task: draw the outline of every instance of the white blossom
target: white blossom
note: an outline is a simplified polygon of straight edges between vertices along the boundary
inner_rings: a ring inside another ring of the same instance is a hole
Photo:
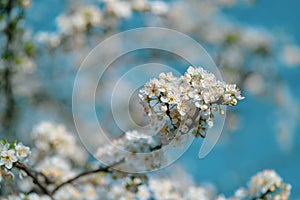
[[[295,45],[285,45],[284,49],[283,47],[283,53],[282,51],[283,56],[282,57],[285,64],[287,64],[287,66],[291,66],[291,67],[295,66],[299,66],[300,64],[300,47]]]
[[[151,195],[149,189],[149,188],[144,185],[142,185],[138,187],[137,198],[140,200],[146,200],[150,199]]]
[[[7,145],[5,145],[1,151],[0,156],[0,166],[4,165],[7,169],[11,169],[12,168],[14,163],[18,161],[17,156],[16,158],[16,153],[14,149],[9,149],[9,146]]]
[[[29,157],[31,152],[29,147],[25,146],[21,143],[19,143],[15,145],[16,155],[19,160],[23,160]]]
[[[142,11],[140,12],[146,11],[150,9],[149,2],[146,0],[132,0],[132,8],[133,10]]]
[[[199,200],[197,199],[205,200],[209,200],[211,199],[211,195],[209,191],[206,188],[202,187],[191,186],[191,188],[190,186],[184,196],[184,199],[187,200]]]
[[[87,5],[89,6],[79,6],[75,11],[68,15],[64,14],[57,17],[56,21],[59,29],[61,33],[68,35],[70,35],[77,32],[81,32],[86,30],[87,28],[100,26],[102,23],[102,12],[96,7],[92,5]]]
[[[253,177],[252,178],[249,184],[249,194],[254,197],[258,197],[265,193],[269,191],[272,192],[276,190],[276,188],[281,186],[282,182],[282,181],[281,177],[277,175],[275,171],[271,170],[265,170],[265,171],[258,173]]]
[[[36,41],[40,43],[43,43],[49,46],[50,48],[54,48],[58,46],[61,42],[61,38],[59,34],[54,33],[42,32],[38,32],[36,35]],[[67,26],[63,26],[66,28],[67,30]]]
[[[39,152],[43,153],[54,154],[58,154],[66,157],[80,164],[84,164],[86,156],[84,151],[81,147],[77,145],[76,137],[66,129],[65,126],[58,124],[54,124],[48,121],[44,121],[34,127],[32,133],[36,148]]]
[[[120,18],[127,18],[131,17],[132,13],[131,6],[129,2],[123,1],[115,0],[113,1],[108,1],[106,5],[107,12]]]
[[[67,185],[62,188],[54,195],[55,199],[74,200],[72,199],[83,199],[81,192],[79,189],[71,185]]]
[[[52,156],[54,157],[45,157],[45,159],[37,163],[36,168],[38,170],[42,172],[47,176],[52,179],[53,179],[57,182],[60,182],[68,179],[74,176],[75,175],[75,171],[72,168],[71,163],[67,160],[61,157],[57,156]]]
[[[162,1],[151,1],[150,4],[150,8],[152,13],[154,14],[161,15],[165,14],[169,11],[169,7],[168,4]]]

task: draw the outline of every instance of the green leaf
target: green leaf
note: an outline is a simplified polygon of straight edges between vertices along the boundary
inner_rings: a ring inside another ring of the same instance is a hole
[[[35,46],[32,42],[28,41],[26,43],[25,41],[24,49],[26,54],[29,55],[33,55],[33,54],[35,50]]]
[[[0,15],[0,21],[4,20],[5,18],[5,16],[2,12]]]
[[[17,140],[15,140],[10,144],[9,149],[14,149],[17,142]]]
[[[224,42],[226,44],[230,45],[235,43],[239,41],[240,40],[240,36],[236,33],[228,33],[230,34],[226,35]]]
[[[15,60],[16,65],[18,65],[22,64],[23,60],[21,57],[16,57]]]
[[[12,60],[14,56],[14,52],[11,50],[6,50],[2,55],[2,59],[6,61],[8,61]]]
[[[270,55],[271,51],[270,53],[270,49],[268,45],[260,44],[262,45],[257,46],[254,50],[253,48],[253,53],[256,54],[264,56],[266,56]]]

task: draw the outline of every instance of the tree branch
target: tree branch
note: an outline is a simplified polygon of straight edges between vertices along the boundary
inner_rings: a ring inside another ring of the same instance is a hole
[[[253,198],[252,200],[256,200],[265,199],[265,197],[269,194],[273,192],[271,189],[269,189],[264,193],[262,194],[258,197]]]
[[[73,182],[84,176],[100,172],[109,172],[110,168],[112,168],[112,167],[117,165],[125,161],[124,160],[124,159],[121,160],[109,166],[101,167],[100,167],[97,169],[92,170],[83,172],[68,180],[60,184],[55,188],[54,188],[50,194],[53,195],[61,188],[64,186]]]
[[[42,191],[44,193],[53,199],[54,199],[52,195],[48,190],[43,184],[43,182],[42,184],[36,175],[35,175],[36,173],[25,165],[19,162],[17,162],[16,164],[15,162],[15,167],[19,169],[24,171],[27,175],[33,179],[33,181]]]

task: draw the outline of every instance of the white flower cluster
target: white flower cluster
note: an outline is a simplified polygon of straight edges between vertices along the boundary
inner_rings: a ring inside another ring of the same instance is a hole
[[[5,142],[1,140],[0,143],[0,184],[4,178],[10,178],[10,179],[14,177],[14,175],[11,171],[15,163],[20,162],[26,162],[28,157],[30,156],[31,152],[29,147],[25,146],[21,143],[14,142],[12,143]]]
[[[221,67],[222,73],[224,78],[232,81],[240,86],[243,86],[244,90],[258,98],[264,97],[277,105],[276,110],[284,110],[289,100],[289,95],[282,95],[283,103],[277,104],[278,87],[286,86],[285,93],[289,92],[285,82],[277,82],[278,79],[283,79],[278,70],[284,67],[296,67],[300,66],[300,48],[290,36],[281,33],[268,30],[262,27],[247,26],[233,22],[226,14],[220,12],[220,5],[226,2],[232,2],[239,3],[243,1],[224,0],[204,1],[187,0],[185,1],[175,1],[167,15],[165,22],[171,28],[191,34],[197,33],[196,40],[204,42],[209,46],[211,45],[215,47],[215,59]],[[276,129],[278,134],[276,134],[279,145],[290,143],[287,148],[291,148],[294,142],[295,130],[290,126],[299,120],[299,116],[289,114],[289,120],[282,121],[281,113],[277,121],[280,127]],[[296,102],[292,110],[300,110]],[[233,124],[226,120],[226,126],[230,127]]]
[[[55,156],[51,157],[48,157],[37,164],[35,168],[39,171],[41,172],[45,175],[51,180],[56,183],[62,182],[75,176],[76,172],[72,167],[71,163],[67,160],[59,156]]]
[[[11,195],[7,197],[3,197],[3,200],[51,200],[51,198],[49,196],[45,195],[39,195],[35,193],[26,194],[22,193],[19,194]]]
[[[164,178],[157,176],[151,176],[147,178],[138,175],[130,177],[120,172],[112,172],[111,174],[103,173],[99,173],[88,176],[69,185],[62,187],[54,196],[55,199],[73,200],[96,200],[100,199],[113,200],[168,200],[223,200],[252,200],[256,199],[271,200],[286,200],[289,198],[290,186],[282,182],[281,178],[272,170],[266,170],[259,173],[252,178],[249,184],[249,189],[238,189],[233,197],[225,198],[224,195],[217,195],[215,187],[209,184],[198,186],[191,181],[188,180],[185,173],[181,174],[181,179]],[[34,200],[38,199],[47,200],[50,198],[43,195],[39,195],[35,193],[23,194],[22,193],[17,195],[11,195],[3,199],[10,200],[14,199],[21,200]],[[255,192],[252,193],[254,187]],[[184,179],[184,185],[182,182]]]
[[[111,144],[99,148],[96,152],[96,157],[108,164],[124,159],[125,161],[121,166],[123,170],[130,169],[143,170],[147,171],[158,168],[166,162],[168,155],[168,148],[164,148],[164,151],[155,151],[164,147],[180,147],[186,143],[189,135],[205,137],[207,129],[213,126],[214,111],[224,112],[220,107],[222,105],[236,105],[238,100],[245,98],[241,96],[240,91],[235,84],[230,84],[216,80],[216,76],[200,67],[189,67],[187,72],[182,76],[178,78],[171,73],[161,73],[158,79],[153,79],[144,86],[140,91],[141,102],[148,116],[157,122],[164,121],[155,137],[136,131],[126,132],[124,136],[119,139],[111,141]],[[135,155],[138,153],[147,153],[141,154]],[[157,127],[153,127],[153,131]]]
[[[260,196],[260,195],[265,193],[269,190],[271,190],[273,191],[272,187],[274,187],[274,188],[280,186],[280,185],[282,181],[281,177],[280,177],[272,170],[266,170],[264,171],[259,173],[254,176],[251,180],[249,184],[249,191],[251,196]]]
[[[65,126],[61,125],[54,124],[48,121],[44,121],[34,127],[32,134],[35,146],[35,152],[42,156],[49,155],[47,156],[57,155],[75,162],[80,165],[84,163],[86,158],[84,149],[77,145],[76,137],[71,133],[66,130]]]
[[[154,14],[159,15],[163,15],[167,13],[169,9],[169,7],[166,2],[161,1],[157,1],[139,0],[132,0],[128,1],[120,0],[106,0],[105,3],[106,9],[108,14],[115,16],[119,18],[127,18],[131,17],[133,11],[145,12],[148,11]]]
[[[204,186],[197,186],[192,183],[187,182],[184,186],[178,181],[166,178],[150,177],[146,179],[141,176],[128,177],[127,175],[120,172],[114,172],[110,174],[101,173],[88,177],[73,185],[80,185],[78,188],[70,185],[61,189],[62,190],[58,192],[65,195],[59,197],[64,197],[64,199],[83,199],[92,200],[96,199],[117,200],[149,200],[153,199],[158,200],[199,200],[197,199],[206,200],[214,199],[214,192],[212,188]],[[65,194],[68,193],[69,197]],[[89,191],[88,194],[85,192]]]
[[[291,186],[288,184],[283,184],[282,179],[275,171],[271,170],[266,170],[264,171],[256,174],[251,180],[249,184],[249,194],[254,197],[261,196],[264,194],[265,199],[279,199],[284,200],[288,199],[288,197],[290,193]]]
[[[94,174],[90,174],[62,187],[53,194],[54,199],[77,200],[95,200],[99,199],[116,200],[121,200],[125,199],[132,200],[149,200],[153,199],[160,200],[165,200],[169,199],[176,200],[209,200],[213,199],[220,200],[226,200],[225,195],[216,195],[214,187],[210,186],[197,186],[185,177],[185,173],[183,173],[180,181],[173,178],[162,178],[159,176],[150,175],[147,177],[143,175],[131,175],[118,171],[110,170],[112,171],[99,172]],[[266,170],[255,175],[250,181],[247,189],[242,188],[237,191],[234,196],[227,200],[247,200],[253,199],[280,200],[287,200],[289,196],[291,186],[282,182],[282,180],[273,170]],[[46,188],[52,188],[64,181],[76,176],[77,171],[67,159],[60,154],[49,157],[45,156],[44,159],[37,163],[35,168],[52,182]],[[1,141],[0,150],[1,159],[0,172],[0,181],[4,177],[13,177],[11,170],[15,162],[23,162],[30,156],[30,149],[20,143],[9,143]],[[149,152],[157,144],[149,138],[136,139],[137,132],[129,132],[125,138],[131,146],[126,146],[123,141],[123,145],[127,150],[139,152]],[[20,190],[24,193],[17,193],[1,198],[5,200],[35,200],[39,199],[43,200],[47,200],[53,198],[45,195],[34,193],[32,182],[30,182],[31,187],[27,187],[27,190]],[[34,134],[41,134],[46,132],[60,129],[64,129],[62,126],[44,122],[35,128]],[[49,152],[51,147],[46,144],[42,144],[34,143],[46,148]],[[117,155],[111,154],[112,159],[116,160]],[[182,186],[183,179],[187,183]],[[24,187],[24,182],[19,183]],[[40,138],[43,142],[46,139]],[[109,152],[115,149],[108,149]],[[51,138],[48,134],[48,139]]]
[[[86,31],[91,30],[96,30],[97,28],[104,29],[116,28],[115,25],[118,24],[115,19],[119,20],[121,18],[131,18],[133,11],[142,12],[150,12],[156,15],[163,15],[167,13],[169,9],[168,4],[162,1],[134,0],[129,1],[117,0],[106,0],[101,2],[105,5],[100,7],[93,5],[78,5],[75,7],[73,7],[69,13],[59,15],[56,19],[56,23],[58,27],[58,31],[50,33],[48,32],[38,32],[35,37],[37,42],[42,44],[46,44],[48,48],[52,49],[57,47],[61,44],[68,43],[71,35],[73,36],[74,44],[79,43],[81,45],[83,36]]]
[[[61,37],[60,35],[56,33],[42,32],[38,32],[35,36],[37,42],[47,45],[50,48],[54,48],[58,46],[61,42]]]
[[[101,10],[97,6],[91,5],[85,6],[79,6],[74,9],[68,13],[60,15],[56,18],[56,23],[58,27],[58,32],[38,32],[35,37],[37,42],[42,44],[46,44],[49,49],[55,48],[67,40],[69,36],[73,36],[77,34],[79,38],[76,40],[81,40],[79,36],[82,33],[91,28],[95,28],[100,27],[103,23],[103,14]]]
[[[160,166],[164,160],[163,157],[162,152],[153,152],[158,145],[154,139],[150,137],[146,137],[142,138],[132,136],[134,135],[139,136],[137,135],[141,134],[136,131],[128,131],[124,136],[117,140],[113,140],[111,144],[103,147],[98,148],[96,152],[95,151],[95,156],[107,164],[112,164],[119,161],[124,159],[124,163],[120,164],[123,170],[130,169],[131,171],[134,169],[140,171],[140,170],[149,171],[156,168],[160,167]],[[144,154],[135,155],[138,153],[146,153]]]
[[[168,116],[171,123],[175,129],[180,128],[181,133],[186,133],[193,128],[196,127],[194,134],[196,136],[200,136],[205,137],[207,129],[213,127],[213,111],[219,110],[222,115],[223,111],[220,107],[220,105],[236,105],[238,100],[242,100],[243,98],[239,89],[235,84],[229,84],[225,82],[217,80],[214,74],[200,67],[189,67],[186,73],[182,76],[178,78],[171,73],[166,73],[168,74],[161,73],[158,79],[154,78],[149,82],[140,90],[140,98],[147,114],[150,116],[159,114],[160,115]]]
[[[214,194],[211,188],[207,187],[197,186],[193,184],[187,184],[186,186],[182,186],[179,181],[177,181],[166,179],[150,179],[149,184],[149,191],[152,191],[154,199],[161,200],[169,199],[180,200],[178,199],[187,200],[197,200],[199,199],[204,200],[208,200],[213,199]]]
[[[75,176],[78,172],[80,167],[86,164],[87,156],[83,148],[77,144],[76,137],[66,129],[63,125],[59,124],[55,124],[48,121],[45,121],[38,124],[33,128],[32,135],[35,147],[32,150],[33,152],[30,160],[33,167],[36,171],[40,172],[50,181],[48,184],[48,188],[52,188],[65,181]],[[29,178],[28,179],[24,179],[19,182],[20,190],[26,193],[34,189],[35,186]],[[60,196],[64,194],[67,195],[64,191]],[[57,197],[56,199],[66,199]]]
[[[60,32],[64,34],[71,34],[75,32],[80,32],[87,29],[88,28],[94,26],[100,26],[102,22],[102,12],[95,6],[89,5],[87,6],[83,6],[79,8],[81,9],[77,9],[72,13],[66,16],[65,14],[61,15],[57,18],[57,22]]]
[[[286,45],[283,49],[283,59],[284,63],[291,67],[298,66],[300,66],[300,47],[296,45]]]
[[[56,185],[74,176],[78,170],[76,169],[86,163],[87,156],[83,148],[80,147],[77,143],[76,137],[71,133],[66,130],[65,126],[59,124],[55,124],[47,121],[45,121],[38,124],[34,127],[32,132],[32,136],[34,143],[34,148],[32,148],[32,155],[30,160],[30,164],[38,171],[47,176],[50,181],[51,179],[51,185]],[[20,190],[24,192],[30,192],[34,187],[34,185],[29,177],[19,181]]]
[[[282,182],[282,179],[275,171],[271,170],[265,170],[263,171],[258,173],[254,176],[251,179],[248,185],[248,189],[242,188],[238,189],[235,193],[234,197],[230,198],[230,200],[250,200],[254,199],[273,200],[288,200],[289,198],[291,187],[290,185]],[[226,199],[220,197],[220,199],[218,200]]]

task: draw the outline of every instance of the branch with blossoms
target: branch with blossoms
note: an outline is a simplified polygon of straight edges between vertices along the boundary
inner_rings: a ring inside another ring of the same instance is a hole
[[[50,193],[44,184],[40,179],[39,176],[41,176],[46,180],[44,181],[48,182],[48,178],[42,172],[38,172],[29,168],[25,163],[26,163],[31,153],[30,148],[26,146],[25,146],[21,143],[16,143],[16,141],[15,141],[11,143],[1,140],[0,143],[0,181],[2,181],[2,177],[9,177],[10,179],[14,179],[14,175],[11,171],[13,167],[17,169],[21,170],[26,173],[26,175],[32,178],[34,183],[40,188],[42,192],[50,196],[52,195]],[[22,175],[20,171],[20,175]]]
[[[130,169],[137,167],[142,168],[146,171],[161,167],[165,161],[163,151],[156,151],[164,147],[171,146],[177,147],[187,142],[186,140],[188,136],[197,137],[205,137],[209,129],[213,127],[213,123],[214,117],[218,114],[223,115],[224,111],[220,106],[235,106],[239,100],[245,99],[241,95],[240,89],[234,84],[230,84],[223,81],[217,80],[214,74],[200,67],[194,67],[190,66],[184,75],[180,77],[176,77],[171,73],[161,73],[158,78],[155,78],[146,83],[144,87],[140,90],[139,96],[145,112],[151,120],[153,131],[156,129],[157,122],[165,120],[163,126],[159,128],[159,132],[155,137],[151,137],[151,130],[147,133],[140,133],[134,130],[126,133],[125,136],[117,140],[113,141],[113,145],[109,145],[99,148],[96,153],[97,158],[110,164],[112,158],[119,159],[125,159],[129,165],[126,166],[126,162],[121,166]],[[141,164],[138,166],[132,166],[131,163],[137,157],[134,155],[128,155],[118,149],[121,147],[129,152],[140,153],[150,153],[144,156],[141,156],[140,160]]]
[[[42,192],[51,197],[52,196],[51,194],[43,183],[39,180],[38,175],[39,174],[41,173],[38,173],[30,169],[25,165],[23,163],[17,162],[16,161],[15,166],[16,168],[20,170],[23,170],[26,174],[28,176],[32,178],[34,184],[35,184],[40,188]]]
[[[47,200],[64,198],[65,199],[84,199],[84,197],[90,197],[87,199],[97,199],[103,197],[101,192],[96,194],[94,188],[89,188],[92,186],[96,188],[103,188],[106,196],[105,199],[113,200],[125,198],[132,199],[134,198],[146,200],[154,199],[161,200],[170,198],[175,199],[194,200],[198,199],[211,200],[258,200],[262,199],[267,200],[276,199],[287,200],[289,196],[291,187],[289,184],[283,183],[281,177],[276,174],[273,170],[266,170],[258,173],[251,178],[247,188],[239,188],[232,197],[228,198],[221,194],[216,195],[211,187],[203,186],[197,186],[192,183],[188,183],[183,187],[181,183],[177,180],[168,179],[159,177],[144,177],[140,175],[134,176],[118,172],[112,176],[117,177],[122,183],[114,182],[112,186],[108,182],[106,173],[114,174],[108,167],[104,167],[80,173],[74,177],[58,185],[50,192],[49,185],[40,180],[38,176],[41,172],[37,172],[31,169],[26,165],[20,162],[25,162],[31,153],[29,148],[19,143],[10,143],[1,141],[1,151],[0,180],[9,178],[13,180],[14,176],[12,170],[14,168],[24,171],[28,176],[32,178],[34,184],[40,188],[40,192],[34,191],[27,193],[12,194],[2,198],[6,200],[15,199],[29,200],[38,199]],[[78,196],[79,188],[89,189],[87,194],[84,190],[82,196]],[[78,186],[78,190],[73,190]],[[56,192],[60,193],[60,195],[56,195]],[[182,179],[185,176],[183,172]],[[70,192],[70,196],[66,195]],[[72,189],[68,188],[69,185]]]
[[[61,46],[65,50],[73,49],[74,46],[79,47],[83,44],[82,40],[87,34],[90,38],[92,34],[98,35],[101,34],[106,34],[115,30],[117,30],[118,25],[122,19],[128,19],[132,17],[133,13],[150,13],[154,15],[165,15],[169,9],[168,4],[163,1],[135,0],[127,1],[116,0],[112,1],[102,1],[100,6],[91,4],[89,5],[80,5],[72,6],[67,12],[63,13],[56,18],[56,22],[58,30],[55,32],[39,32],[36,36],[38,42],[47,46],[51,51]]]
[[[148,12],[154,15],[164,15],[168,10],[168,5],[162,1],[135,0],[129,1],[104,1],[97,4],[71,6],[70,10],[58,16],[56,20],[57,24],[57,31],[51,33],[40,31],[33,35],[24,26],[25,16],[25,12],[31,5],[31,0],[0,0],[0,21],[1,25],[0,29],[3,33],[0,37],[1,40],[5,41],[1,47],[2,49],[0,53],[3,60],[0,64],[0,77],[0,91],[3,90],[3,97],[6,104],[5,109],[1,117],[1,130],[5,130],[5,132],[14,132],[14,126],[17,120],[18,108],[15,91],[12,79],[20,69],[26,73],[30,74],[35,70],[36,64],[34,59],[42,53],[45,47],[51,51],[61,46],[64,51],[73,49],[82,45],[84,40],[82,39],[90,40],[92,34],[97,36],[101,35],[103,36],[110,32],[114,32],[118,27],[119,21],[130,18],[134,12],[144,13]],[[47,93],[47,90],[41,89],[42,91],[38,91],[32,92],[37,94],[31,94],[32,98],[40,97],[41,95],[52,96]],[[46,100],[55,104],[57,100],[50,97]]]
[[[131,171],[136,167],[149,171],[164,166],[165,156],[161,148],[171,145],[176,147],[185,142],[184,138],[187,134],[196,137],[205,137],[209,128],[213,127],[214,116],[219,112],[222,116],[224,112],[220,107],[224,105],[236,105],[238,100],[242,100],[241,92],[236,85],[217,80],[214,74],[200,67],[189,67],[186,73],[180,77],[175,77],[170,73],[162,74],[156,79],[150,80],[140,91],[140,98],[146,114],[152,119],[164,122],[158,134],[154,138],[150,134],[134,131],[128,132],[122,137],[112,142],[115,146],[105,146],[98,149],[95,155],[101,160],[109,165],[97,167],[89,166],[83,167],[85,153],[77,144],[76,138],[61,125],[56,125],[48,122],[44,122],[35,127],[32,132],[35,147],[31,150],[21,143],[1,141],[0,150],[0,182],[7,178],[14,179],[14,169],[18,169],[21,177],[25,175],[32,179],[30,183],[26,183],[27,177],[19,181],[18,185],[22,186],[18,195],[8,195],[7,199],[18,198],[23,200],[36,198],[48,200],[53,199],[107,199],[111,200],[122,199],[141,199],[145,200],[156,199],[184,199],[188,200],[201,198],[202,199],[227,199],[223,196],[214,194],[206,188],[193,185],[188,185],[186,189],[178,187],[175,183],[150,176],[146,178],[141,175],[130,174],[111,169],[118,166],[126,170],[130,167]],[[239,189],[231,199],[247,200],[252,199],[270,199],[277,197],[284,200],[289,196],[290,186],[282,182],[281,178],[273,171],[263,171],[252,178],[247,189]],[[136,153],[146,153],[141,161],[136,157]],[[123,154],[117,149],[121,147],[132,154]],[[31,168],[27,163],[30,156],[30,162]],[[157,183],[165,184],[160,188]]]
[[[30,148],[25,146],[21,143],[16,143],[16,141],[11,143],[1,140],[0,145],[0,183],[4,178],[9,179],[14,179],[15,176],[13,172],[12,173],[13,168],[20,170],[19,173],[20,177],[25,175],[31,178],[33,183],[40,189],[43,194],[47,195],[53,199],[54,194],[61,188],[67,184],[71,184],[76,181],[82,177],[101,172],[110,173],[110,168],[123,162],[122,160],[113,164],[109,166],[104,166],[106,167],[101,166],[96,169],[90,170],[80,173],[74,177],[67,180],[59,184],[51,190],[48,186],[54,183],[54,182],[42,172],[37,171],[32,169],[26,164],[31,153]],[[22,174],[22,170],[26,174]]]
[[[51,191],[51,195],[55,194],[56,190],[57,191],[64,186],[68,184],[71,184],[76,181],[82,177],[97,173],[102,172],[106,172],[106,173],[110,172],[110,168],[111,168],[125,161],[123,160],[119,160],[121,161],[116,162],[113,164],[109,166],[103,167],[102,166],[97,169],[95,169],[83,172],[68,180],[62,183],[57,186]]]
[[[241,95],[239,88],[235,84],[231,84],[217,80],[214,74],[200,67],[189,67],[186,73],[182,76],[178,78],[171,73],[164,74],[163,72],[158,79],[153,79],[147,83],[140,93],[140,97],[144,106],[146,112],[149,116],[161,112],[160,115],[167,115],[175,130],[180,124],[184,120],[188,121],[186,125],[181,127],[183,132],[190,130],[187,126],[196,122],[197,126],[196,132],[194,132],[195,136],[200,136],[205,137],[207,129],[213,127],[213,111],[220,111],[220,115],[225,112],[219,107],[222,105],[236,105],[238,100],[245,99]]]

